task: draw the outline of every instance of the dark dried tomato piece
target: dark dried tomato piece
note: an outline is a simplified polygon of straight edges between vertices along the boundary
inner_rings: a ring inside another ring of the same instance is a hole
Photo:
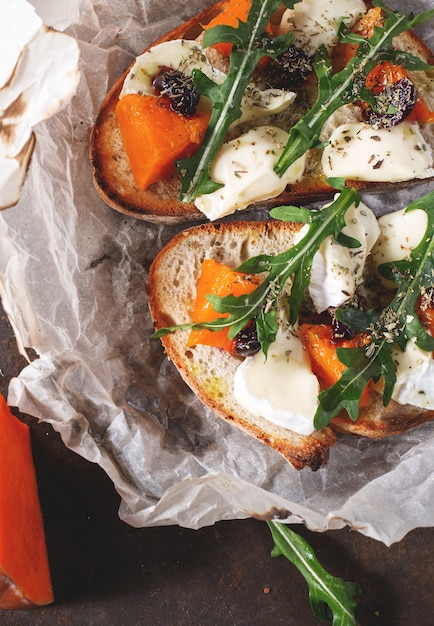
[[[168,69],[163,71],[154,78],[153,85],[154,89],[162,96],[167,96],[172,110],[185,116],[190,116],[195,113],[200,97],[195,88],[193,80],[178,70]]]
[[[271,87],[287,90],[293,90],[299,87],[313,70],[312,61],[311,57],[301,48],[295,45],[291,45],[285,52],[278,56],[276,60],[272,62],[268,65],[266,70],[267,74],[267,81]]]
[[[334,313],[334,309],[330,308],[329,312],[331,319],[331,324],[333,332],[333,341],[337,343],[346,340],[354,338],[356,335],[356,331],[350,328],[336,318]]]
[[[261,347],[257,335],[256,320],[252,319],[246,327],[235,336],[233,351],[235,355],[243,357],[251,356],[260,351]]]
[[[366,122],[378,128],[390,128],[402,122],[412,111],[418,99],[418,95],[415,87],[412,81],[408,77],[404,77],[394,83],[387,84],[382,91],[374,96],[375,103],[374,108],[368,105],[363,110],[363,116]]]

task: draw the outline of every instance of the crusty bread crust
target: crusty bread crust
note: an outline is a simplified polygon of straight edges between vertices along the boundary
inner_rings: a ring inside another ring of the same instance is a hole
[[[392,400],[385,408],[383,405],[382,396],[371,390],[369,405],[361,408],[358,419],[353,423],[346,413],[335,417],[332,423],[333,428],[341,433],[352,434],[374,439],[380,439],[388,436],[401,434],[417,426],[434,419],[434,411],[426,410],[421,409],[412,405],[401,405]]]
[[[156,223],[173,224],[204,220],[204,214],[197,209],[193,203],[184,203],[178,200],[180,184],[177,176],[155,183],[145,190],[140,189],[136,186],[123,145],[115,112],[115,107],[128,70],[117,80],[101,104],[90,138],[90,160],[92,165],[94,186],[104,201],[114,209],[135,218]],[[284,192],[276,197],[256,204],[262,208],[269,208],[283,204],[303,204],[325,200],[333,197],[335,190],[328,185],[322,173],[314,170],[305,174],[300,182],[288,186]],[[220,11],[225,2],[224,0],[205,9],[199,14],[158,40],[153,45],[178,38],[195,39],[201,32],[200,24],[206,24]],[[427,47],[411,30],[397,38],[397,47],[411,51],[425,60],[433,62],[433,55]],[[373,183],[358,181],[347,181],[347,185],[356,188],[360,191],[379,192],[390,189],[406,188],[428,181],[424,179],[393,183]],[[425,82],[424,97],[428,97],[428,103],[434,105],[430,80]],[[434,143],[430,132],[427,140]]]
[[[275,221],[260,222],[233,222],[193,226],[181,232],[170,241],[156,257],[150,269],[147,290],[150,310],[156,329],[163,327],[191,322],[196,293],[196,287],[204,258],[215,260],[235,268],[246,259],[261,253],[278,254],[291,246],[300,225]],[[310,436],[302,436],[287,429],[276,426],[264,418],[254,416],[237,403],[233,390],[233,379],[240,360],[223,350],[201,345],[187,347],[188,331],[177,331],[162,338],[165,350],[185,381],[207,407],[224,419],[278,451],[297,469],[308,466],[315,470],[325,461],[328,449],[335,443],[335,434],[329,426]],[[434,411],[423,410],[409,405],[402,406],[392,401],[387,407],[383,407],[381,395],[371,392],[369,406],[362,407],[359,418],[355,423],[343,414],[334,419],[331,425],[335,430],[377,439],[389,435],[401,433],[415,426],[434,418]]]

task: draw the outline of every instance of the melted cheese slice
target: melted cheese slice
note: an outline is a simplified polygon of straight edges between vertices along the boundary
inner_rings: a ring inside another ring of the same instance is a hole
[[[416,209],[409,212],[404,209],[382,216],[378,220],[378,224],[380,228],[380,235],[372,251],[372,256],[374,263],[377,268],[382,264],[403,260],[409,257],[412,250],[418,246],[426,232],[428,221],[428,217],[425,211],[421,209]],[[384,285],[389,288],[396,288],[396,284],[380,275],[381,280]]]
[[[361,281],[366,259],[378,238],[380,234],[380,230],[377,219],[372,211],[361,202],[357,207],[353,205],[347,211],[345,217],[345,225],[342,232],[360,242],[360,246],[356,248],[348,248],[340,244],[332,237],[325,238],[313,259],[309,288],[309,292],[317,312],[325,311],[329,307],[337,307],[342,305],[345,301],[354,296],[356,288]]]
[[[340,177],[352,180],[358,180],[372,182],[397,182],[415,179],[423,179],[434,175],[432,151],[424,139],[417,125],[405,122],[399,124],[391,129],[374,129],[371,125],[360,122],[355,122],[342,125],[335,129],[330,138],[330,143],[324,149],[322,157],[322,166],[324,173],[327,177]]]
[[[380,236],[372,252],[373,258],[377,266],[383,263],[387,263],[402,260],[409,256],[412,250],[418,246],[426,232],[428,221],[427,213],[421,209],[417,209],[409,211],[404,209],[379,217],[378,222],[380,230]]]
[[[404,352],[397,349],[393,354],[393,358],[398,363],[397,374],[397,378],[392,398],[400,404],[408,404],[425,409],[434,410],[434,362],[432,353],[424,351],[419,348],[412,342],[409,341]]]
[[[238,210],[244,209],[253,202],[275,197],[285,190],[286,186],[299,180],[303,176],[305,165],[305,155],[296,161],[281,178],[274,171],[274,167],[287,142],[288,134],[281,129],[271,126],[262,126],[254,128],[232,141],[223,144],[214,160],[210,173],[210,177],[224,186],[211,193],[198,196],[195,201],[197,208],[203,212],[209,220],[214,220],[230,214]]]
[[[234,391],[237,402],[253,414],[260,416],[278,425],[304,435],[309,435],[314,431],[313,420],[318,404],[319,382],[311,370],[307,355],[298,336],[290,332],[280,330],[275,341],[269,348],[267,360],[262,351],[251,357],[246,358],[236,370],[234,382]]]
[[[347,25],[351,27],[358,17],[366,13],[366,4],[361,0],[305,0],[295,4],[293,11],[293,18],[295,33],[295,41],[301,45],[305,50],[312,54],[322,45],[329,47],[336,43],[338,26],[341,19],[344,18]]]

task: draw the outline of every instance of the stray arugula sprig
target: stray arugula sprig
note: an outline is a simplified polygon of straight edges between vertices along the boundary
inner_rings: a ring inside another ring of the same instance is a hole
[[[333,617],[333,626],[356,626],[354,611],[357,604],[355,598],[361,594],[361,589],[359,585],[333,576],[322,567],[313,550],[306,540],[281,523],[272,521],[267,522],[273,538],[275,546],[272,552],[273,557],[284,556],[296,566],[308,584],[310,604],[313,612],[320,620],[324,621],[328,619],[327,607],[331,610]]]
[[[318,95],[313,107],[291,128],[286,146],[275,167],[276,174],[282,176],[291,165],[309,149],[321,147],[320,136],[323,126],[332,113],[342,106],[361,99],[370,100],[371,94],[365,87],[366,78],[370,71],[384,59],[412,70],[425,70],[433,68],[414,55],[393,49],[392,44],[393,38],[405,31],[428,21],[434,17],[434,9],[415,15],[406,16],[401,13],[388,10],[381,0],[377,0],[372,3],[383,10],[385,19],[383,28],[375,27],[370,40],[352,32],[341,22],[338,35],[341,42],[354,44],[358,46],[355,56],[342,70],[334,75],[331,59],[325,47],[320,47],[313,64],[318,81]]]
[[[281,5],[281,0],[253,0],[246,22],[239,21],[238,27],[224,26],[216,26],[205,31],[203,45],[206,47],[218,42],[228,42],[233,44],[228,73],[223,83],[217,84],[207,77],[199,70],[194,70],[192,75],[197,91],[211,100],[213,104],[212,113],[204,139],[198,151],[191,158],[181,159],[176,164],[181,180],[180,200],[190,202],[199,194],[210,193],[223,185],[209,179],[211,165],[232,123],[242,115],[240,105],[247,85],[260,59],[264,56],[275,58],[289,47],[294,36],[290,33],[271,39],[266,30],[271,14]],[[294,5],[295,1],[285,0],[284,4],[290,8]]]
[[[413,202],[408,206],[407,211],[422,209],[427,213],[427,228],[424,236],[418,246],[412,250],[408,259],[381,265],[378,270],[385,277],[394,281],[397,286],[396,294],[389,305],[379,310],[339,309],[335,312],[336,317],[347,326],[356,330],[368,333],[371,337],[371,343],[364,347],[356,348],[337,348],[337,357],[347,367],[338,381],[319,395],[320,403],[314,419],[315,428],[319,430],[328,424],[343,408],[354,422],[358,417],[360,398],[363,391],[370,380],[377,382],[382,378],[384,382],[383,395],[384,407],[390,402],[396,381],[397,365],[393,357],[392,349],[398,346],[403,352],[409,341],[414,341],[418,347],[429,352],[434,350],[434,339],[421,324],[417,311],[417,302],[420,294],[432,290],[434,282],[434,191]]]
[[[295,324],[309,283],[313,257],[327,237],[332,236],[347,247],[358,247],[359,242],[349,237],[343,237],[341,231],[345,224],[345,214],[352,205],[360,202],[360,196],[354,188],[345,188],[343,179],[330,179],[328,183],[341,190],[332,203],[320,210],[312,210],[296,207],[281,207],[271,212],[271,216],[288,221],[308,224],[306,232],[298,242],[287,250],[275,256],[263,254],[250,258],[235,270],[251,274],[267,274],[260,285],[248,295],[219,297],[210,293],[207,297],[216,312],[227,314],[226,318],[219,318],[213,321],[195,324],[187,324],[163,328],[154,333],[153,337],[161,337],[176,330],[203,329],[218,330],[229,327],[228,335],[231,340],[244,328],[251,319],[255,318],[259,342],[266,356],[270,345],[275,339],[278,327],[277,310],[289,278],[292,282],[288,300],[291,324]]]

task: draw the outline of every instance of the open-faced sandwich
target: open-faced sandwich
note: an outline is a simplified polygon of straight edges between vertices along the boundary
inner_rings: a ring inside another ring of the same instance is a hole
[[[95,185],[102,198],[115,209],[145,220],[170,223],[209,218],[213,220],[255,204],[268,207],[286,203],[298,204],[333,197],[334,190],[327,184],[327,177],[344,177],[353,188],[373,190],[417,183],[433,176],[434,134],[432,130],[434,97],[431,53],[411,29],[433,17],[433,11],[414,16],[389,11],[381,1],[345,0],[225,0],[210,7],[148,48],[114,85],[102,104],[92,132],[90,151]]]
[[[328,182],[341,188],[334,201],[317,210],[284,206],[272,210],[273,220],[257,222],[235,221],[196,225],[182,231],[158,254],[150,269],[148,288],[150,312],[167,354],[189,386],[212,411],[279,451],[297,470],[307,466],[317,470],[336,438],[335,430],[375,438],[403,432],[434,417],[434,192],[416,201],[407,208],[378,218],[361,200],[357,191],[336,180]]]

